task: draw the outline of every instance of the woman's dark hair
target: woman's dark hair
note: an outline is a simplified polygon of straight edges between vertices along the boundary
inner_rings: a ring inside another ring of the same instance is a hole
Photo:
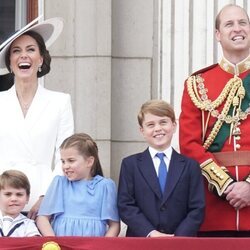
[[[43,38],[40,34],[36,32],[31,30],[24,33],[21,35],[27,35],[31,37],[37,42],[41,56],[43,57],[43,63],[41,67],[41,72],[38,71],[37,73],[37,77],[41,77],[45,75],[50,72],[50,69],[51,57],[48,50],[47,51],[46,46]],[[5,55],[5,63],[7,68],[11,73],[10,64],[10,53],[11,45]]]

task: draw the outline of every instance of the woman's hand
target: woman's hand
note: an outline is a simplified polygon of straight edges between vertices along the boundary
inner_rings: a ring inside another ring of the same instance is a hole
[[[28,213],[27,217],[34,220],[36,219],[38,212],[39,209],[43,198],[45,196],[40,196],[36,203],[34,204]]]

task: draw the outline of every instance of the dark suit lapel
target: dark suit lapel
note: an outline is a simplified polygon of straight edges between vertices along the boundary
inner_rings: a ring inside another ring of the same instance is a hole
[[[152,190],[157,196],[160,200],[162,196],[158,180],[153,163],[153,162],[148,149],[143,152],[143,153],[139,155],[138,160],[138,167],[141,173],[145,180],[148,184]]]
[[[165,191],[163,195],[163,202],[166,202],[170,195],[174,189],[183,171],[185,166],[185,162],[181,156],[174,150],[173,151],[168,171],[166,187],[165,186]]]

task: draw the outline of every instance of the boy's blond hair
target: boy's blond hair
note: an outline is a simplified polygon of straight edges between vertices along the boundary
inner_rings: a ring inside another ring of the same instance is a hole
[[[158,100],[154,99],[156,100],[150,100],[146,102],[142,105],[139,113],[137,117],[140,127],[142,127],[142,122],[143,124],[145,114],[148,113],[158,116],[162,117],[165,116],[169,117],[174,124],[176,122],[175,113],[171,105],[165,101],[161,100]]]
[[[22,188],[26,190],[26,193],[29,197],[30,193],[30,183],[27,177],[23,172],[16,170],[6,170],[8,171],[4,171],[0,176],[0,190],[1,190],[9,186],[10,187],[18,189]]]

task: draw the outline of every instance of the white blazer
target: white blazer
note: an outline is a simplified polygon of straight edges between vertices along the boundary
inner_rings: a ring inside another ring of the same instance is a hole
[[[72,109],[70,95],[63,93],[48,90],[39,85],[31,105],[27,113],[25,119],[24,117],[16,93],[14,84],[9,90],[0,92],[0,173],[8,169],[17,169],[24,172],[28,177],[31,184],[31,193],[29,205],[24,208],[28,209],[33,205],[40,195],[44,194],[53,176],[52,171],[55,167],[55,173],[61,168],[59,148],[63,140],[74,133],[74,126]]]

